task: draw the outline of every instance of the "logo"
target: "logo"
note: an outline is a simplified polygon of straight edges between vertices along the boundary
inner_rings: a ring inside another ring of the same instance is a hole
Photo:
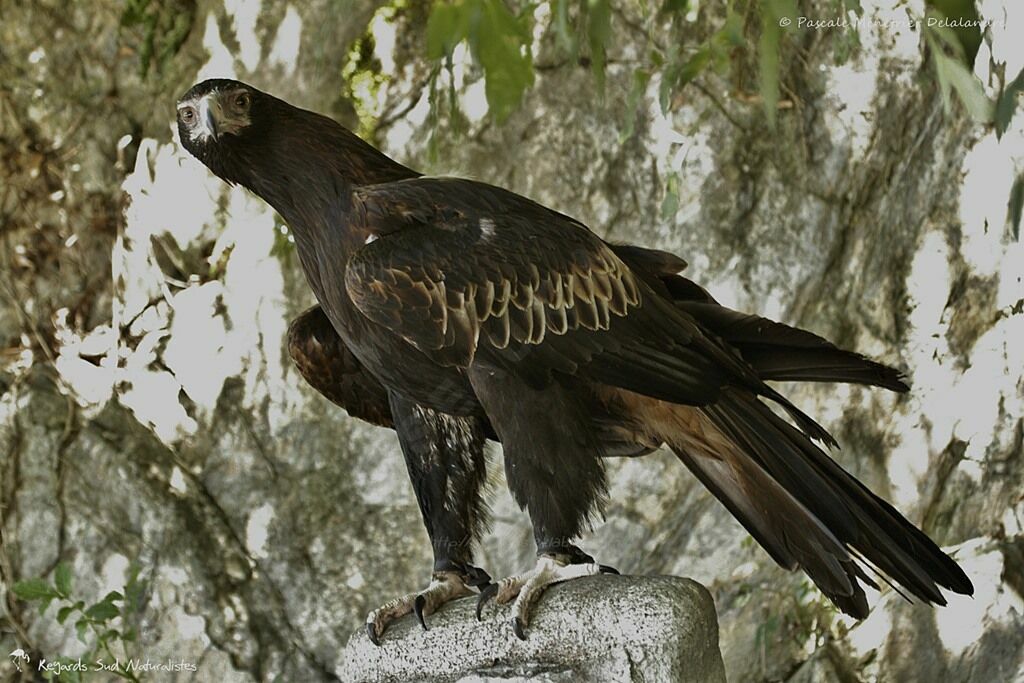
[[[31,662],[29,654],[20,648],[18,648],[11,652],[9,656],[12,660],[16,668],[19,673],[23,672],[22,663],[24,663],[27,667]]]

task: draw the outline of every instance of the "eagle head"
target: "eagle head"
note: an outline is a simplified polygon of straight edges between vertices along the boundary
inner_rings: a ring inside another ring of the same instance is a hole
[[[177,101],[177,122],[180,138],[184,148],[217,175],[229,182],[246,184],[247,161],[253,156],[263,135],[260,131],[272,117],[270,112],[277,100],[247,84],[229,79],[210,79],[194,85]]]
[[[334,206],[349,186],[384,182],[417,176],[415,172],[395,162],[332,119],[295,106],[242,82],[228,79],[212,79],[195,84],[177,102],[177,122],[181,145],[212,172],[230,184],[239,184],[261,197],[290,222],[313,206]]]

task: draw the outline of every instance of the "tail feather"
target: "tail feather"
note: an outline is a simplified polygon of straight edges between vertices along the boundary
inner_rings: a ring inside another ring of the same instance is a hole
[[[733,449],[718,447],[719,458],[693,454],[684,433],[666,439],[678,456],[739,520],[781,566],[791,569],[799,566],[840,609],[861,619],[868,611],[862,584],[877,587],[863,567],[876,571],[884,581],[898,584],[909,594],[925,602],[946,605],[940,586],[964,595],[973,593],[973,585],[958,565],[929,538],[892,507],[843,470],[801,432],[751,395],[728,390],[716,404],[701,409]]]
[[[909,390],[903,374],[894,368],[875,362],[856,353],[836,348],[821,348],[817,349],[793,348],[756,344],[738,344],[739,349],[745,360],[751,364],[765,381],[832,382],[882,387],[895,392],[904,393]]]
[[[856,503],[853,508],[857,516],[861,537],[849,542],[864,554],[865,558],[876,564],[912,591],[913,586],[888,570],[880,560],[894,560],[913,576],[927,576],[928,581],[961,594],[973,594],[973,584],[957,563],[942,551],[932,539],[910,522],[890,504],[872,492],[866,486],[844,470],[826,454],[805,439],[801,433],[769,410],[764,409],[764,418],[790,439],[818,469],[826,477],[834,484],[841,495]],[[937,590],[929,596],[934,602],[945,605],[945,600]],[[863,549],[864,544],[874,552]]]
[[[746,362],[753,366],[764,381],[780,381],[840,382],[876,386],[902,393],[909,390],[902,373],[894,368],[875,362],[859,354],[842,349],[816,334],[755,315],[738,312],[713,302],[680,300],[676,298],[675,305],[692,316],[708,329],[738,349]]]
[[[842,543],[821,521],[794,497],[763,471],[756,467],[744,468],[741,460],[726,461],[693,455],[687,450],[673,447],[677,456],[726,507],[780,566],[789,570],[803,569],[825,595],[844,611],[859,618],[866,617],[868,612],[866,594],[856,581],[864,575]]]
[[[861,584],[877,587],[864,568],[876,571],[882,580],[927,603],[946,604],[940,587],[964,594],[974,593],[969,577],[930,538],[844,470],[810,440],[836,444],[828,432],[763,381],[841,382],[883,387],[901,393],[909,390],[900,371],[840,348],[814,333],[720,306],[707,291],[678,273],[684,264],[660,252],[624,247],[617,249],[621,257],[672,305],[666,313],[680,312],[739,353],[735,358],[724,357],[724,368],[738,360],[752,372],[745,387],[783,407],[795,424],[790,424],[748,391],[725,389],[699,408],[677,405],[668,409],[675,418],[666,420],[656,405],[649,419],[659,427],[653,432],[669,444],[677,455],[784,568],[802,568],[839,609],[858,617],[867,616],[867,601]],[[688,380],[685,363],[677,369],[670,359],[632,352],[629,360],[637,366],[662,368],[662,373],[648,386],[626,381],[616,385],[671,403],[680,403],[670,385],[679,378]]]

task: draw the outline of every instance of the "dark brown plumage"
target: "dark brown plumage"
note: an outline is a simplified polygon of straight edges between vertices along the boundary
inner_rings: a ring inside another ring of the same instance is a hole
[[[605,242],[577,221],[505,190],[465,179],[423,177],[389,159],[334,122],[233,81],[207,81],[196,86],[179,102],[179,130],[185,147],[225,181],[242,184],[269,202],[294,230],[300,262],[320,305],[301,316],[289,331],[289,351],[309,384],[359,418],[397,429],[435,554],[435,580],[429,588],[371,613],[369,635],[376,640],[390,620],[411,609],[421,615],[482,579],[472,564],[471,544],[482,528],[483,439],[502,441],[508,486],[533,523],[539,553],[562,568],[592,561],[573,544],[606,495],[603,457],[641,455],[666,444],[728,508],[782,567],[803,570],[840,609],[862,618],[868,611],[862,584],[875,586],[867,571],[876,571],[924,602],[945,604],[940,587],[967,594],[974,590],[965,574],[929,538],[833,462],[814,442],[835,444],[829,433],[766,383],[775,380],[857,383],[907,391],[899,372],[835,346],[812,333],[722,307],[703,288],[679,274],[686,262],[668,253]],[[775,415],[765,400],[781,405],[793,422]],[[516,634],[528,616],[516,601]]]
[[[320,306],[313,306],[295,319],[289,327],[287,337],[289,354],[303,378],[315,389],[334,403],[342,407],[352,416],[378,426],[393,428],[394,423],[386,389],[365,368],[349,350],[333,328]]]

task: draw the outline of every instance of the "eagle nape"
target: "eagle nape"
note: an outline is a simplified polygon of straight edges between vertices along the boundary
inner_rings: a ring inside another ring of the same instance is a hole
[[[298,259],[318,304],[291,325],[288,348],[300,372],[315,389],[360,419],[395,429],[435,559],[429,587],[391,601],[368,616],[368,636],[378,643],[393,620],[414,612],[425,627],[429,613],[482,587],[478,602],[512,602],[513,632],[521,638],[537,599],[550,583],[605,571],[574,544],[601,512],[607,493],[606,458],[643,456],[665,445],[728,510],[783,569],[803,571],[840,610],[861,619],[869,612],[864,586],[878,587],[872,575],[925,604],[945,605],[944,590],[971,595],[970,578],[929,537],[838,465],[822,448],[836,444],[833,436],[769,384],[776,381],[851,383],[907,392],[901,372],[834,345],[813,333],[719,305],[706,290],[680,274],[686,262],[670,253],[604,241],[580,222],[506,190],[466,179],[425,177],[384,155],[339,124],[237,81],[219,79],[194,85],[178,102],[178,130],[182,146],[226,182],[241,185],[267,201],[292,228]],[[486,440],[501,442],[506,480],[513,499],[530,515],[539,557],[535,569],[492,585],[484,571],[473,566],[473,547],[485,529]]]

